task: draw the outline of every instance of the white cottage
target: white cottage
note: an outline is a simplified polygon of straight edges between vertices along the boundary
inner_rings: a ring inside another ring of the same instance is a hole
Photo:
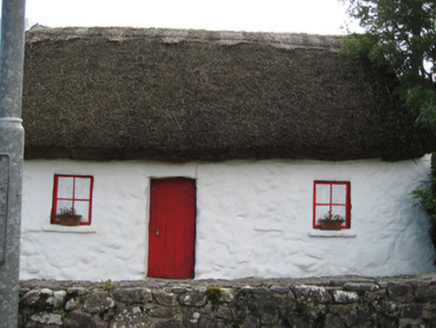
[[[23,116],[26,135],[22,216],[21,279],[39,278],[101,280],[143,279],[147,277],[186,278],[297,277],[346,274],[369,275],[392,275],[435,271],[433,263],[434,250],[430,240],[425,215],[413,208],[410,193],[429,174],[430,157],[426,154],[436,150],[436,136],[416,126],[393,92],[394,77],[338,55],[339,40],[334,37],[303,35],[116,28],[83,28],[49,29],[39,27],[27,32],[23,102]],[[71,207],[82,217],[79,226],[60,226],[56,213]],[[337,231],[321,230],[320,219],[330,214],[343,220]]]

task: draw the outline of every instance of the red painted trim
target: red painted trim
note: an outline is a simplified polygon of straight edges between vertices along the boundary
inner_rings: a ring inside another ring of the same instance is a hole
[[[347,229],[351,228],[351,186],[350,182],[344,181],[314,181],[313,188],[314,188],[313,195],[313,229],[319,229],[321,225],[317,224],[318,219],[316,216],[316,210],[317,206],[329,206],[329,211],[332,211],[333,206],[345,206],[345,224],[341,229]],[[330,189],[329,199],[329,203],[317,203],[316,200],[317,200],[316,187],[318,185],[329,185]],[[346,186],[345,203],[332,203],[333,187],[336,185],[342,185]]]
[[[316,192],[316,184],[317,186],[316,180],[313,185],[313,228],[315,229],[319,228],[319,225],[317,225],[316,220],[316,197],[317,199]]]
[[[71,201],[74,210],[75,203],[80,202],[88,202],[89,206],[88,207],[88,222],[81,222],[81,225],[91,225],[92,219],[92,204],[94,181],[94,176],[73,175],[69,175],[55,174],[54,176],[53,193],[52,200],[51,221],[50,219],[51,224],[58,224],[59,222],[53,218],[58,212],[57,204],[59,200]],[[59,189],[59,178],[73,178],[72,198],[57,197]],[[76,190],[76,179],[90,179],[89,198],[85,199],[81,198],[75,198]]]
[[[58,220],[57,222],[54,218],[57,212],[57,203],[58,185],[58,180],[56,175],[54,175],[53,191],[52,198],[52,212],[51,210],[50,220],[51,224],[58,224]]]

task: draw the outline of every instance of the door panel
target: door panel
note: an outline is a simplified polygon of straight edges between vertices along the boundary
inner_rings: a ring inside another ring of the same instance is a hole
[[[152,179],[150,183],[151,187],[149,238],[148,277],[154,277],[180,279],[190,279],[194,277],[195,232],[196,200],[196,193],[195,180],[184,178],[172,178],[170,179]]]

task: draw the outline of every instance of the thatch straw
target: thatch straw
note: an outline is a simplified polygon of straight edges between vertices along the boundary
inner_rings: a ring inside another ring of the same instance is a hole
[[[26,133],[26,158],[68,158],[94,160],[121,159],[145,159],[169,161],[288,158],[300,159],[343,160],[381,157],[390,160],[419,157],[436,149],[436,135],[415,127],[413,119],[401,106],[391,90],[393,78],[368,69],[362,64],[348,60],[337,53],[339,42],[337,38],[292,34],[269,34],[147,29],[99,28],[85,29],[54,29],[38,28],[27,32],[23,102],[23,116]]]

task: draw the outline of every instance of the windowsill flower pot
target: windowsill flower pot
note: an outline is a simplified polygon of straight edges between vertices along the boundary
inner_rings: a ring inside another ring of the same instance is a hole
[[[329,213],[325,215],[321,220],[321,218],[319,219],[320,229],[323,230],[331,230],[329,231],[336,230],[340,230],[342,229],[342,225],[345,221],[345,220],[341,215],[335,214],[337,215],[332,215],[330,211]]]
[[[61,209],[59,214],[54,215],[54,220],[58,221],[59,225],[66,226],[79,226],[81,222],[82,215],[80,215],[76,214],[76,211],[72,208],[65,208]]]

